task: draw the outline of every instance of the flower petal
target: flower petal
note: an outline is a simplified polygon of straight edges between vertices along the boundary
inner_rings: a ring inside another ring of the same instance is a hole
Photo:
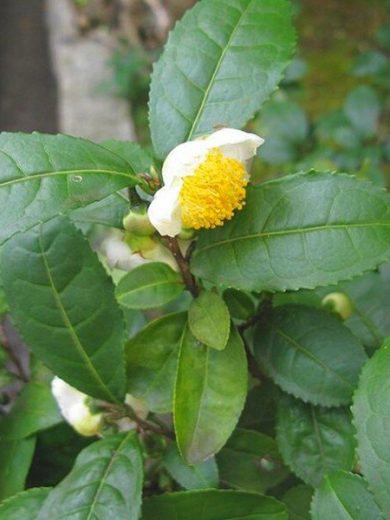
[[[256,155],[257,148],[264,143],[264,139],[254,134],[231,128],[224,128],[207,136],[204,141],[208,149],[219,148],[225,156],[238,160],[244,163]]]
[[[160,234],[160,235],[173,237],[180,233],[182,225],[181,216],[181,212],[179,202],[179,196],[182,184],[180,180],[165,186],[156,192],[153,200],[148,209],[148,214],[150,221]]]
[[[203,162],[207,153],[208,149],[205,143],[206,140],[201,139],[199,140],[186,142],[179,145],[172,150],[165,159],[162,170],[162,175],[165,185],[169,185],[177,179],[193,174],[194,170]]]

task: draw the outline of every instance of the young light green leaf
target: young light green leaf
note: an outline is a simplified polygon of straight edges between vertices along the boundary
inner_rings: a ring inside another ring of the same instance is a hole
[[[143,520],[173,520],[217,520],[288,520],[288,514],[282,503],[273,498],[254,493],[246,493],[237,491],[217,490],[204,490],[200,491],[183,492],[161,495],[146,499],[143,504],[142,515]]]
[[[354,397],[354,403],[352,408],[355,426],[357,431],[358,451],[362,472],[386,518],[390,517],[390,447],[387,441],[390,421],[390,391],[389,382],[390,360],[390,342],[388,339],[381,348],[367,363],[362,372],[360,383]]]
[[[324,475],[339,469],[351,470],[354,458],[355,442],[353,436],[354,432],[351,422],[351,418],[347,409],[339,408],[328,409],[314,406],[284,395],[279,402],[277,424],[277,440],[280,450],[285,462],[294,472],[300,478],[305,482],[315,487],[319,485]]]
[[[125,275],[120,281],[116,289],[116,297],[119,303],[126,308],[135,309],[144,309],[155,308],[164,305],[178,296],[183,290],[183,283],[179,274],[174,271],[166,264],[159,262],[152,262],[137,267]]]
[[[56,219],[13,237],[3,246],[1,258],[1,269],[8,301],[14,321],[28,344],[40,359],[56,374],[78,389],[94,397],[110,401],[123,398],[125,389],[125,367],[123,351],[124,335],[124,320],[115,299],[113,283],[81,234],[65,219]]]
[[[384,518],[373,497],[368,489],[367,483],[358,475],[343,471],[339,471],[325,477],[321,485],[316,491],[312,502],[311,513],[313,520],[327,520],[331,519],[344,520],[381,520]]]
[[[40,510],[49,493],[52,488],[32,488],[25,491],[21,492],[13,496],[1,503],[0,508],[0,520],[9,520],[13,519],[24,520],[36,520]]]
[[[295,46],[295,36],[291,24],[290,4],[283,0],[205,0],[186,13],[182,21],[177,24],[153,73],[150,97],[150,123],[153,144],[158,155],[162,158],[178,144],[213,130],[219,124],[237,128],[244,126],[276,88],[291,57]]]
[[[227,486],[250,492],[264,493],[268,489],[274,487],[285,479],[289,473],[288,469],[284,466],[275,440],[260,432],[241,429],[237,429],[229,439],[227,443],[217,455],[217,460],[220,473],[221,482]]]
[[[230,315],[234,318],[241,320],[245,320],[249,318],[255,314],[255,305],[253,299],[247,293],[233,289],[226,289],[223,294],[223,298],[228,308]]]
[[[204,489],[217,488],[219,483],[218,467],[213,457],[202,463],[194,465],[188,465],[181,457],[176,445],[172,444],[163,455],[163,464],[171,476],[185,489],[191,490],[194,489]]]
[[[202,291],[200,295],[191,302],[188,313],[188,321],[190,329],[195,338],[207,346],[219,350],[223,350],[226,346],[230,332],[230,317],[228,309],[225,303],[219,295],[213,292],[207,291]]]
[[[286,505],[290,516],[290,520],[310,520],[310,507],[312,499],[313,494],[313,490],[310,486],[303,484],[299,484],[296,486],[291,488],[284,494],[283,499],[284,504]]]
[[[172,411],[173,395],[179,351],[187,318],[186,313],[178,313],[165,316],[150,323],[128,342],[126,347],[127,367],[127,391],[139,399],[144,401],[152,412],[162,413]]]
[[[332,284],[359,274],[374,267],[390,258],[390,197],[382,190],[367,182],[361,181],[347,175],[309,172],[285,177],[248,189],[246,205],[233,219],[215,230],[201,232],[192,262],[193,272],[198,276],[217,283],[248,291],[275,291],[294,290]]]
[[[37,520],[46,520],[50,518],[75,519],[86,520],[94,518],[99,519],[115,519],[138,520],[140,511],[143,475],[143,465],[140,447],[135,432],[111,436],[92,444],[82,451],[69,475],[55,488],[51,491],[39,513]]]
[[[3,417],[0,421],[0,439],[7,440],[21,439],[39,431],[50,427],[62,421],[62,418],[49,386],[46,383],[33,381],[26,384],[22,390],[9,414]]]
[[[350,403],[362,367],[367,360],[363,347],[351,332],[334,316],[325,311],[300,305],[288,305],[274,309],[270,317],[256,327],[254,339],[254,349],[256,358],[262,367],[274,381],[285,391],[312,404],[326,406],[337,406]]]
[[[2,223],[0,234],[0,244],[19,231],[29,229],[38,223],[47,221],[57,215],[102,199],[124,187],[137,185],[139,181],[128,162],[106,149],[83,139],[60,135],[1,133],[0,139],[0,219]]]
[[[245,352],[242,341],[233,327],[226,347],[222,352],[205,346],[198,342],[192,334],[187,325],[181,344],[175,388],[174,407],[174,418],[177,443],[183,457],[190,465],[202,462],[220,450],[231,434],[237,422],[245,401],[247,386],[247,368]]]
[[[0,501],[13,495],[23,490],[25,486],[25,482],[28,474],[34,453],[36,441],[35,437],[27,437],[29,438],[9,441],[0,441]]]

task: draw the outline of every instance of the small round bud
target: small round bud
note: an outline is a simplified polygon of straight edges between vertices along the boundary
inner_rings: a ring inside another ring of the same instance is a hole
[[[130,210],[129,214],[125,217],[123,221],[123,225],[126,231],[135,235],[140,236],[149,236],[154,234],[156,230],[155,229],[150,222],[147,212],[147,209],[145,205],[137,206],[137,207]]]
[[[322,301],[322,305],[327,308],[337,313],[344,320],[348,319],[352,315],[353,309],[352,303],[347,295],[343,293],[339,292],[332,292],[325,296]]]

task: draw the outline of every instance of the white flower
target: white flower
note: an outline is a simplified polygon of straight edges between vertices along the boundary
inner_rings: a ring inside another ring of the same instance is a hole
[[[155,195],[148,211],[150,221],[161,235],[177,236],[183,227],[197,229],[210,228],[221,225],[232,217],[235,210],[242,208],[246,193],[245,188],[248,182],[248,169],[257,149],[264,141],[260,136],[230,128],[225,128],[199,139],[181,144],[171,151],[163,164],[162,173],[164,185]]]
[[[59,406],[61,413],[67,422],[79,433],[85,436],[94,436],[100,434],[103,420],[103,414],[93,414],[87,404],[90,397],[69,385],[58,377],[54,377],[52,384],[52,392]]]

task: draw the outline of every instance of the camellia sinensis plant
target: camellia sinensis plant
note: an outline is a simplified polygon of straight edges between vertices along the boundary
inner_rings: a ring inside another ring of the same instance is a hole
[[[152,75],[149,108],[153,151],[147,152],[134,143],[113,141],[95,144],[83,139],[60,135],[2,133],[0,139],[1,278],[11,319],[31,351],[30,375],[8,414],[0,421],[0,519],[155,520],[296,519],[333,520],[390,518],[390,343],[384,339],[390,332],[390,199],[385,190],[345,172],[305,171],[266,181],[251,176],[252,165],[261,160],[263,140],[249,123],[276,88],[294,52],[295,37],[287,0],[200,0],[174,28]],[[77,431],[60,442],[64,420]],[[41,468],[52,470],[44,481]]]

